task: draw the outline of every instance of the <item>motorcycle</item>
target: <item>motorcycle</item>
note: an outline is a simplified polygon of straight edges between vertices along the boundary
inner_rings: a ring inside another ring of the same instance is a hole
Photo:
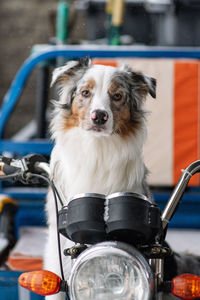
[[[51,178],[49,166],[43,156],[32,154],[19,159],[0,157],[0,180],[9,180],[20,181],[25,184],[40,184],[42,180],[46,181],[52,189],[56,207],[59,262],[61,271],[61,278],[55,274],[46,270],[23,273],[19,278],[19,285],[35,293],[42,295],[51,295],[63,291],[66,295],[66,299],[75,300],[97,300],[101,299],[138,300],[148,300],[152,299],[159,300],[165,299],[166,295],[173,295],[181,299],[200,299],[200,277],[194,274],[181,274],[174,277],[167,275],[167,265],[173,262],[174,254],[165,241],[168,224],[175,213],[185,190],[191,177],[200,171],[200,160],[193,162],[184,170],[167,203],[162,213],[159,207],[145,196],[134,193],[115,193],[110,195],[90,194],[76,195],[65,207],[63,197]],[[74,246],[68,249],[64,249],[64,254],[71,257],[73,267],[68,281],[64,277],[61,255],[60,234],[74,242]],[[58,211],[58,201],[62,208]]]

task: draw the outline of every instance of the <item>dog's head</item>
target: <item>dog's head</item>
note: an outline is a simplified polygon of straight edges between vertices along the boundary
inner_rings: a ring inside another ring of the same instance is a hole
[[[87,58],[69,62],[65,66],[55,69],[53,73],[52,85],[57,83],[60,91],[60,99],[57,106],[62,110],[63,122],[62,126],[63,130],[69,130],[75,127],[80,127],[84,130],[94,133],[99,136],[104,135],[118,134],[122,136],[126,136],[137,131],[143,122],[144,116],[143,103],[148,93],[154,98],[156,97],[156,80],[146,76],[141,73],[133,71],[127,67],[117,68],[109,66],[97,65],[92,65],[90,60]]]

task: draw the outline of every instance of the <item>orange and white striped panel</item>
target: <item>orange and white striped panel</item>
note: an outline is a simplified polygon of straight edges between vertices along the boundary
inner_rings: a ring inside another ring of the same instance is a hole
[[[179,176],[179,169],[186,167],[190,163],[195,160],[199,159],[199,133],[199,113],[200,105],[199,90],[199,61],[175,61],[174,64],[174,151],[173,155],[174,161],[174,166],[173,173],[174,181],[176,182]],[[190,180],[191,184],[195,185],[199,185],[199,176],[197,175]]]
[[[123,64],[127,64],[134,70],[143,72],[147,75],[157,79],[157,99],[155,100],[149,96],[146,103],[146,109],[151,112],[148,117],[147,125],[148,127],[148,137],[144,149],[144,156],[145,162],[150,172],[149,179],[149,183],[155,185],[174,185],[181,174],[181,169],[183,169],[190,163],[200,158],[200,132],[199,128],[200,116],[200,96],[199,89],[200,63],[196,60],[149,59],[114,59],[93,60],[98,63],[115,66],[120,66]],[[190,185],[200,185],[200,177],[197,175],[191,179]]]

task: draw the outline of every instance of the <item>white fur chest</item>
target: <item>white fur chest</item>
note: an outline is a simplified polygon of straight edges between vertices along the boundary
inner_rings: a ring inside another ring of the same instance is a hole
[[[145,171],[141,151],[144,137],[136,137],[124,139],[117,135],[99,137],[86,132],[79,128],[75,128],[66,133],[61,133],[56,140],[56,145],[54,148],[51,159],[51,167],[52,175],[57,185],[59,185],[64,193],[67,199],[79,193],[98,193],[107,194],[119,191],[125,191],[142,192],[142,185]]]

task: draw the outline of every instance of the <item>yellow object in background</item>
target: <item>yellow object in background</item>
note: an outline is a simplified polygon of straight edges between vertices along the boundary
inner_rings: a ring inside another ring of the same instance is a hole
[[[110,15],[112,15],[113,10],[113,6],[114,0],[108,0],[106,4],[106,13]]]
[[[124,0],[108,0],[107,4],[106,5],[106,10],[108,22],[107,29],[108,44],[111,45],[120,45],[120,35],[121,27],[123,23],[124,10],[125,2]]]
[[[1,213],[5,204],[10,203],[17,206],[17,201],[16,201],[9,196],[4,194],[0,194],[0,213]]]
[[[124,10],[125,1],[123,0],[115,0],[113,1],[112,16],[112,25],[118,27],[120,27],[121,26],[123,22]]]

